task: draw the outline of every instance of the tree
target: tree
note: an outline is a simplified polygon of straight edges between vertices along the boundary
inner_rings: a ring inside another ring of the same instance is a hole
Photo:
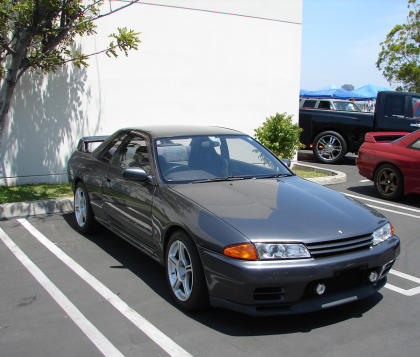
[[[270,116],[261,126],[254,130],[256,139],[259,141],[276,155],[281,158],[288,158],[290,159],[294,157],[296,151],[305,146],[299,142],[299,137],[302,130],[299,125],[292,122],[292,116],[285,113],[279,114],[277,112],[275,116]]]
[[[126,28],[118,28],[117,32],[108,36],[112,39],[107,48],[94,53],[85,54],[75,48],[76,40],[81,37],[95,34],[96,20],[115,13],[139,1],[137,0],[127,2],[115,9],[101,12],[102,0],[0,0],[0,140],[6,125],[7,115],[16,85],[24,73],[30,70],[42,73],[54,72],[68,62],[80,67],[87,66],[87,59],[91,56],[103,53],[109,56],[117,57],[119,52],[123,52],[127,56],[130,49],[137,50],[139,42],[138,33]]]
[[[420,50],[420,7],[415,0],[408,0],[408,6],[409,12],[406,23],[401,25],[396,25],[388,34],[385,40],[380,43],[381,48],[376,65],[390,84],[395,83],[400,85],[399,89],[409,91],[420,92],[420,64],[419,60]]]

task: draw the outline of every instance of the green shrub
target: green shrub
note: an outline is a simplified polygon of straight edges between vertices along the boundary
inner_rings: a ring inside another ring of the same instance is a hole
[[[296,151],[305,146],[299,142],[299,135],[302,130],[298,125],[292,122],[292,116],[285,113],[279,114],[277,112],[275,116],[271,116],[258,128],[254,130],[256,139],[260,142],[280,158],[293,158]]]

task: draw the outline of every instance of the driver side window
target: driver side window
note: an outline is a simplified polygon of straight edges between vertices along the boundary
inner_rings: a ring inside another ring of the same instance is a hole
[[[151,173],[151,168],[150,163],[149,152],[147,142],[144,137],[138,136],[133,136],[128,140],[126,144],[119,148],[117,152],[112,159],[111,162],[112,165],[118,166],[124,169],[132,167],[142,168],[149,176]]]

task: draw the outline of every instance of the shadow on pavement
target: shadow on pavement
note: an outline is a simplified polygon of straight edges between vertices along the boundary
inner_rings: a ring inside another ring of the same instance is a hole
[[[227,310],[210,308],[208,310],[196,313],[183,313],[198,322],[224,334],[234,336],[244,336],[286,334],[298,332],[307,332],[325,326],[332,325],[353,318],[359,318],[381,301],[382,295],[378,293],[367,299],[320,312],[291,316],[263,317],[251,317]],[[144,282],[157,294],[178,310],[178,306],[174,303],[169,293],[166,283],[164,270],[161,265],[105,228],[100,227],[97,234],[84,236],[122,264],[109,267],[115,269],[128,269],[136,275]],[[64,220],[76,231],[76,225],[73,214],[64,214]]]
[[[124,240],[102,226],[99,226],[98,232],[94,234],[82,234],[77,231],[75,219],[73,213],[63,215],[64,220],[77,232],[95,244],[118,261],[121,265],[110,266],[111,269],[128,269],[135,274],[159,295],[169,303],[175,306],[172,301],[166,285],[164,270],[162,266],[154,260]]]

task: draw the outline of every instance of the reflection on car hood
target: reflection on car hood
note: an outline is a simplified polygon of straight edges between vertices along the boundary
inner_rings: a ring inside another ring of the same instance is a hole
[[[229,182],[212,182],[197,184],[187,184],[172,186],[174,190],[208,210],[235,228],[252,241],[267,241],[274,240],[312,242],[329,240],[369,234],[386,221],[385,217],[374,210],[354,200],[334,191],[295,176],[276,179],[253,179]]]

